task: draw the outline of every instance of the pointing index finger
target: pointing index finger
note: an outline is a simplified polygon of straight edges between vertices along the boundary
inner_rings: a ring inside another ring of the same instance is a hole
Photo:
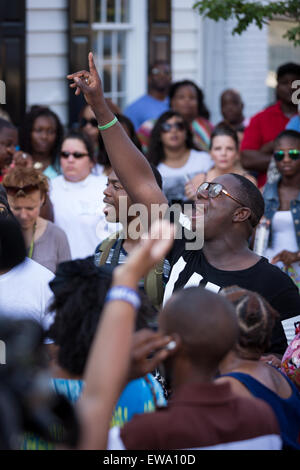
[[[93,53],[91,51],[88,56],[89,66],[90,73],[95,74],[97,72],[93,57]]]

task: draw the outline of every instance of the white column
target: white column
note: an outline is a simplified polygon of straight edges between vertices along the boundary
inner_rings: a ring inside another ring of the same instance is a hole
[[[148,69],[147,71],[148,57],[148,4],[147,0],[131,0],[130,5],[130,22],[132,27],[128,35],[127,42],[126,63],[127,61],[126,74],[127,104],[128,104],[147,92],[147,81]]]
[[[64,124],[67,124],[68,94],[68,86],[66,78],[68,61],[67,52],[68,48],[67,43],[67,30],[68,26],[67,9],[67,0],[27,0],[26,5],[26,38],[27,48],[26,53],[27,107],[38,104],[49,106],[53,111],[57,113]]]

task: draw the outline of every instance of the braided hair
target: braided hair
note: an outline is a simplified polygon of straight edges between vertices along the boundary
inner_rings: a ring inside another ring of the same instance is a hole
[[[241,353],[245,351],[253,351],[262,353],[268,349],[270,345],[272,332],[276,319],[279,315],[263,297],[257,293],[236,286],[233,286],[222,289],[221,294],[231,301],[235,307],[239,329],[239,337],[237,345],[237,350]]]

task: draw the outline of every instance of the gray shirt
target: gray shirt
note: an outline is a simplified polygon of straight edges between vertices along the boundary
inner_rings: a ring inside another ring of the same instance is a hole
[[[56,269],[59,263],[66,261],[71,260],[71,254],[69,244],[65,232],[60,228],[54,224],[52,222],[48,221],[46,229],[42,235],[34,244],[33,254],[32,258],[33,260],[47,268],[54,273],[56,272]]]

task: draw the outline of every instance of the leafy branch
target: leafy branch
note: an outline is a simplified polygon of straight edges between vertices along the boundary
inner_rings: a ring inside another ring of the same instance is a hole
[[[259,1],[235,0],[202,0],[196,2],[193,6],[194,9],[198,10],[199,14],[210,19],[217,21],[221,19],[226,20],[235,19],[237,23],[233,29],[232,34],[241,34],[248,28],[250,24],[254,24],[260,29],[270,21],[278,18],[278,16],[298,22],[297,26],[289,28],[283,36],[296,46],[300,46],[300,0],[290,0],[271,2],[267,3],[263,0]]]

